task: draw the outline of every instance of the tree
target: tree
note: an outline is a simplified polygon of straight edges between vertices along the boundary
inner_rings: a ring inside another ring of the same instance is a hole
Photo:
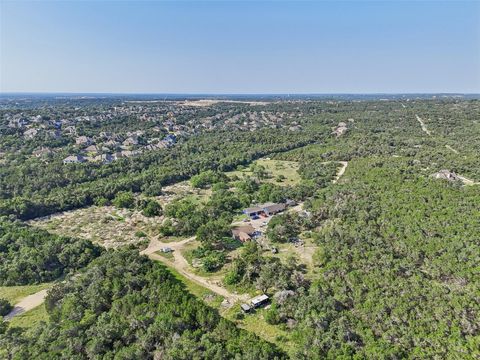
[[[162,212],[162,208],[160,204],[157,201],[153,200],[149,200],[143,205],[142,210],[142,214],[147,217],[161,216]]]
[[[13,308],[9,301],[3,298],[0,298],[0,316],[5,316],[10,313]]]
[[[119,192],[115,197],[112,202],[115,207],[120,208],[133,208],[135,204],[135,200],[134,196],[132,192]]]

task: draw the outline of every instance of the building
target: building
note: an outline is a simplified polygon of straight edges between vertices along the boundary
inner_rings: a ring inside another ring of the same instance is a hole
[[[89,153],[97,153],[101,150],[97,147],[99,146],[94,145],[90,145],[83,150]]]
[[[255,235],[257,231],[249,224],[244,225],[238,226],[232,229],[232,234],[233,238],[242,242],[250,241]]]
[[[253,218],[260,216],[271,216],[280,212],[284,211],[286,208],[286,204],[282,203],[264,203],[266,204],[261,204],[257,206],[244,209],[243,213]]]
[[[91,145],[93,142],[94,141],[90,138],[86,136],[80,136],[76,138],[76,145],[87,146]]]
[[[251,298],[251,305],[253,308],[257,308],[261,306],[266,304],[269,300],[269,298],[267,295],[263,294],[253,298],[252,300]]]
[[[246,313],[250,312],[251,311],[251,307],[247,304],[241,304],[240,306],[242,311]]]
[[[284,203],[279,203],[277,204],[273,203],[267,203],[262,206],[263,210],[264,213],[268,216],[270,216],[276,214],[285,210],[286,206]]]
[[[28,130],[23,133],[24,137],[30,139],[32,139],[37,135],[38,131],[37,129],[32,128]]]
[[[64,165],[65,164],[78,163],[82,163],[86,161],[84,157],[80,155],[72,155],[67,157],[63,160]]]
[[[95,156],[93,159],[93,161],[96,161],[104,163],[109,163],[115,160],[114,156],[113,156],[110,154],[103,154],[101,155]]]

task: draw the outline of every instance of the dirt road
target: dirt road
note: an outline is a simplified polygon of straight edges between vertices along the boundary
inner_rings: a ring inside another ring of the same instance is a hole
[[[24,298],[18,303],[14,307],[12,311],[3,318],[7,321],[17,315],[21,314],[34,308],[42,304],[47,294],[47,288],[34,294],[28,296]]]
[[[187,278],[208,289],[217,294],[222,296],[232,304],[238,301],[247,301],[249,297],[246,293],[241,295],[232,293],[220,285],[220,279],[213,279],[215,278],[208,279],[190,272],[190,266],[181,253],[181,249],[189,242],[196,238],[192,237],[178,242],[161,243],[158,239],[153,239],[147,248],[140,253],[146,255],[151,259],[160,261],[173,268]],[[155,253],[164,247],[168,247],[172,249],[174,258],[173,261]]]
[[[338,171],[336,176],[332,183],[337,183],[338,181],[345,172],[346,169],[348,165],[348,162],[346,161],[339,161],[339,162],[342,166]]]
[[[431,133],[427,128],[425,124],[421,118],[417,115],[415,115],[417,120],[421,125],[422,130],[428,135],[431,135]]]

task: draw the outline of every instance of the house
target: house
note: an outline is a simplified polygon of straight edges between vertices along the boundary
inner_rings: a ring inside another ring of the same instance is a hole
[[[46,156],[53,153],[53,151],[52,150],[48,148],[42,147],[42,148],[34,150],[32,153],[35,157],[39,158],[40,157]]]
[[[135,135],[135,137],[128,137],[128,138],[124,140],[122,144],[125,146],[129,146],[138,145],[138,139]]]
[[[90,145],[84,149],[86,152],[91,153],[97,153],[101,150],[95,145]]]
[[[76,145],[87,146],[91,145],[93,142],[94,141],[90,138],[86,136],[80,136],[76,138]]]
[[[264,295],[260,295],[251,299],[251,304],[253,308],[257,308],[261,306],[266,304],[269,300],[269,298],[267,295],[263,294]]]
[[[92,159],[95,161],[106,163],[109,163],[115,160],[115,158],[110,154],[103,154],[101,155],[96,156]]]
[[[277,203],[279,204],[271,203],[267,203],[262,206],[263,210],[264,213],[268,216],[270,216],[276,214],[285,210],[286,206],[284,203]]]
[[[260,206],[253,206],[255,207],[250,207],[243,210],[243,213],[249,216],[250,217],[254,217],[260,215],[260,212],[261,214],[263,210],[262,209]]]
[[[171,134],[167,135],[164,139],[164,140],[172,145],[176,143],[176,136],[174,134]]]
[[[38,131],[38,130],[33,128],[28,130],[23,133],[24,137],[27,138],[32,139],[37,135]]]
[[[242,242],[250,241],[255,235],[256,234],[256,230],[249,224],[244,225],[238,226],[232,229],[232,234],[233,238]]]
[[[77,163],[82,163],[86,161],[84,157],[80,155],[71,155],[62,160],[64,164]]]
[[[255,218],[259,216],[271,216],[280,212],[284,211],[286,208],[286,204],[282,203],[266,203],[264,204],[260,204],[254,207],[247,208],[243,210],[243,213],[253,218]]]

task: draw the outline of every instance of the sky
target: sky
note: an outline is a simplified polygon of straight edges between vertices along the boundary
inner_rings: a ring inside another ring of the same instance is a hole
[[[480,1],[264,1],[44,1],[0,0],[0,92],[163,93],[218,94],[303,93],[480,93]]]

